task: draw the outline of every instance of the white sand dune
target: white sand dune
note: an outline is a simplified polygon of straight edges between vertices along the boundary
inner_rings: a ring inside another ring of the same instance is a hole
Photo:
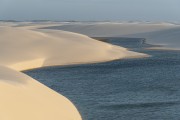
[[[10,27],[11,25],[5,26],[4,25],[0,27],[0,120],[81,120],[81,116],[75,106],[67,99],[61,95],[48,88],[31,78],[18,71],[34,68],[46,66],[63,65],[75,64],[80,63],[86,63],[106,61],[123,58],[138,57],[143,57],[148,55],[129,51],[122,47],[112,45],[95,40],[88,37],[84,35],[68,32],[57,30],[39,30],[34,27]]]
[[[52,29],[56,29],[68,31],[75,32],[87,35],[93,37],[129,37],[146,38],[147,43],[151,44],[160,45],[164,46],[163,49],[180,49],[180,25],[176,24],[169,23],[165,23],[161,22],[163,23],[104,23],[96,24],[98,23],[90,24],[73,24],[67,25],[53,26],[47,27],[45,28]]]

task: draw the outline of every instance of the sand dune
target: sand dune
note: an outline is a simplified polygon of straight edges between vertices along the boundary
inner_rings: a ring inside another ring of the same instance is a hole
[[[24,26],[18,27],[13,27],[10,25],[2,25],[0,28],[0,90],[1,88],[0,95],[0,120],[81,120],[81,116],[75,106],[67,99],[48,88],[31,78],[18,71],[34,68],[46,66],[61,65],[65,65],[81,63],[86,63],[106,61],[123,58],[138,57],[144,57],[148,55],[129,51],[125,48],[105,43],[92,39],[87,36],[75,33],[68,32],[57,30],[42,30],[34,29],[37,27],[28,27]]]
[[[1,55],[0,64],[5,65],[17,70],[22,70],[26,69],[33,68],[32,64],[38,62],[37,67],[41,67],[38,65],[41,64],[41,66],[64,65],[74,64],[79,63],[87,63],[112,60],[126,57],[130,57],[143,56],[144,54],[137,53],[131,52],[124,48],[112,45],[95,40],[88,37],[87,36],[74,33],[61,31],[57,30],[41,30],[37,31],[27,30],[22,28],[5,27],[7,28],[1,28],[0,31],[1,46],[0,51]]]

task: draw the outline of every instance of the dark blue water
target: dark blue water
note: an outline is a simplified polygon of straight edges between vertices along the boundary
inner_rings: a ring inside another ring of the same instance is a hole
[[[84,120],[180,120],[180,51],[150,50],[145,50],[143,46],[146,46],[146,44],[140,40],[129,41],[121,39],[119,40],[110,40],[111,43],[128,47],[137,51],[140,51],[152,55],[150,58],[132,59],[116,60],[116,61],[94,64],[68,66],[52,67],[37,69],[24,72],[29,75],[58,92],[69,98],[77,107],[81,114]]]

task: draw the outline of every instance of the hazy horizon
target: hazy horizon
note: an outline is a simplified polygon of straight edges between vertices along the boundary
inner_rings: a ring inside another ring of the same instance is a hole
[[[78,21],[133,21],[169,21],[173,22],[176,21],[180,21],[179,11],[180,11],[179,5],[180,1],[178,0],[153,0],[149,1],[141,0],[99,0],[76,0],[76,3],[72,0],[0,0],[0,20],[16,20],[20,21],[31,20],[41,20],[64,21],[69,21],[73,20]]]

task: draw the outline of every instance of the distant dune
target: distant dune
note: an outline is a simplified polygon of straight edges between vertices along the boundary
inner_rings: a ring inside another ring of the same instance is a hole
[[[2,23],[0,26],[0,90],[0,120],[81,120],[81,116],[76,108],[69,100],[43,85],[35,80],[20,72],[19,71],[40,67],[46,66],[63,65],[86,63],[99,62],[112,60],[124,58],[139,57],[145,57],[148,55],[129,51],[125,48],[121,47],[98,41],[81,34],[69,32],[58,30],[53,30],[35,29],[44,26],[48,25],[30,25],[27,23],[10,24],[6,24]]]
[[[74,23],[56,26],[52,26],[46,27],[45,28],[49,29],[53,29],[69,31],[78,33],[86,35],[92,37],[116,37],[124,35],[135,34],[145,32],[150,32],[159,30],[172,28],[176,27],[176,25],[167,23],[156,23],[152,24],[148,23],[115,23],[111,22],[113,23]]]
[[[87,35],[91,37],[132,37],[145,38],[147,42],[148,43],[152,44],[161,45],[165,47],[162,49],[180,49],[180,39],[179,41],[180,35],[180,25],[176,24],[161,22],[157,23],[88,23],[84,23],[68,24],[56,26],[54,26],[44,27],[47,29],[55,29],[69,31]]]

